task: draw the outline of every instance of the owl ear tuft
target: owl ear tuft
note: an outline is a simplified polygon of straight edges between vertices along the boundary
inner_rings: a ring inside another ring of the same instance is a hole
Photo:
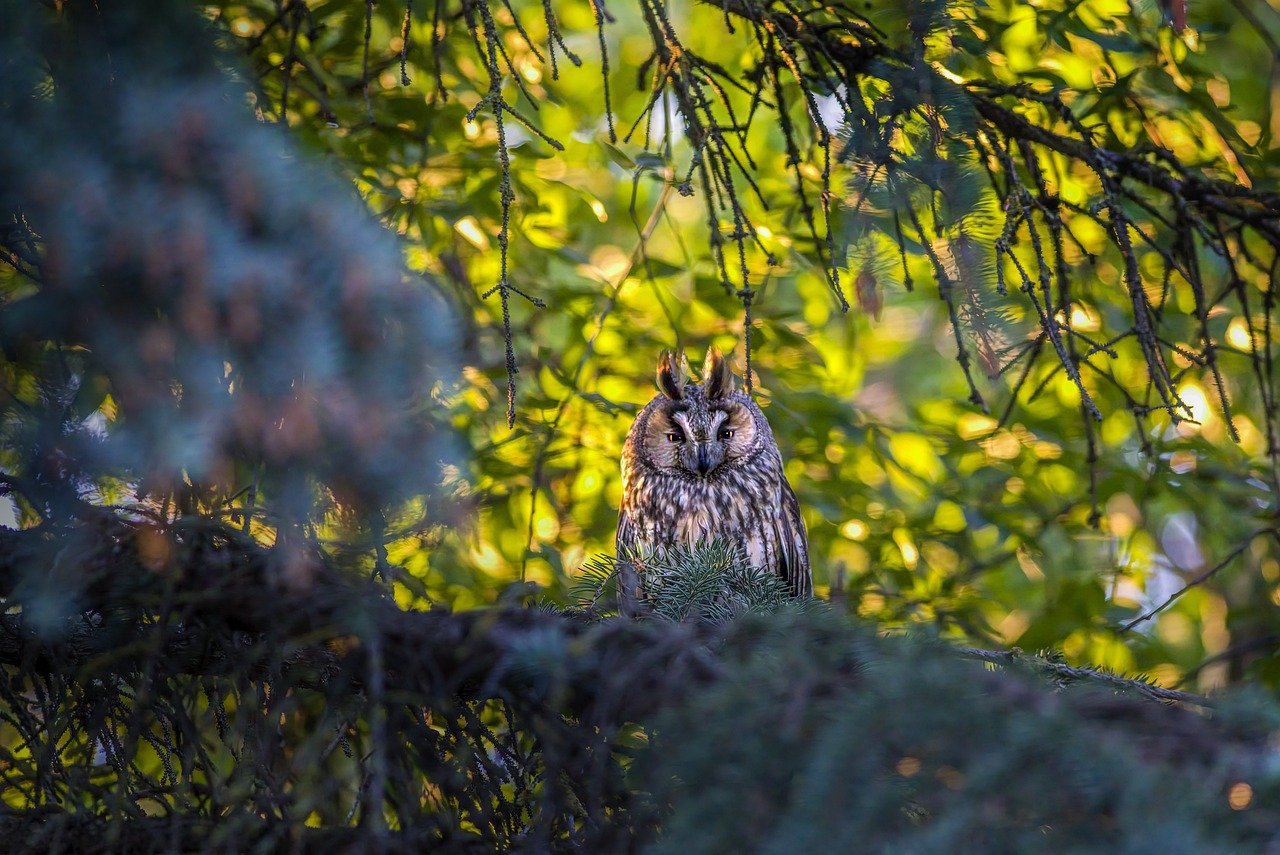
[[[735,380],[729,363],[723,356],[718,348],[713,346],[708,349],[703,369],[703,381],[706,397],[710,400],[720,399],[732,393],[735,389]]]
[[[688,378],[687,363],[682,353],[677,354],[664,350],[659,359],[657,373],[657,386],[662,393],[672,400],[680,400],[683,396],[684,387]]]

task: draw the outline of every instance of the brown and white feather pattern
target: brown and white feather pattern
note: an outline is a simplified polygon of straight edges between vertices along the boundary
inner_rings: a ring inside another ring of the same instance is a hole
[[[623,492],[616,545],[620,559],[651,549],[719,540],[736,545],[751,564],[768,568],[787,581],[795,597],[809,596],[812,588],[806,533],[795,495],[785,477],[781,456],[764,414],[747,394],[732,389],[732,380],[718,353],[709,354],[703,384],[688,384],[673,373],[682,369],[674,360],[668,361],[668,383],[659,370],[659,394],[640,412],[631,428],[622,455]],[[623,576],[624,588],[639,583],[635,572]]]

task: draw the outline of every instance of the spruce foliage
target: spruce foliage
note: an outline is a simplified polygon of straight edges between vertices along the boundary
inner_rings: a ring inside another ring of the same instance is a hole
[[[752,566],[734,545],[713,539],[690,547],[680,545],[652,550],[622,559],[601,554],[585,564],[572,592],[574,602],[581,609],[597,614],[616,614],[616,584],[620,565],[625,561],[638,569],[644,595],[641,606],[646,617],[675,622],[690,622],[720,625],[744,614],[771,612],[787,608],[808,609],[813,601],[794,602],[785,581],[767,569]]]

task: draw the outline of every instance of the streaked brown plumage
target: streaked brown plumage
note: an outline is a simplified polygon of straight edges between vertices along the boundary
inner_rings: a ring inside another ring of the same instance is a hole
[[[623,612],[634,610],[640,581],[625,559],[645,550],[721,539],[737,547],[751,564],[769,568],[788,583],[794,596],[810,596],[812,588],[806,533],[796,497],[786,479],[781,457],[764,413],[747,394],[736,389],[730,366],[714,347],[708,351],[701,383],[690,383],[684,359],[664,352],[658,366],[658,394],[638,415],[629,432],[622,455],[623,494],[615,547],[622,562]]]

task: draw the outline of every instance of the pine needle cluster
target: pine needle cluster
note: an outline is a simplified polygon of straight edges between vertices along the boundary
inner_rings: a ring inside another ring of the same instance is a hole
[[[617,579],[625,564],[635,568],[641,579],[641,610],[644,617],[680,623],[689,622],[717,626],[747,614],[765,614],[787,609],[810,609],[814,602],[793,600],[785,581],[766,568],[753,566],[736,546],[719,540],[711,540],[691,546],[680,545],[647,550],[638,555],[623,559],[606,555],[597,556],[586,564],[571,592],[571,599],[576,608],[596,614],[615,614]]]

